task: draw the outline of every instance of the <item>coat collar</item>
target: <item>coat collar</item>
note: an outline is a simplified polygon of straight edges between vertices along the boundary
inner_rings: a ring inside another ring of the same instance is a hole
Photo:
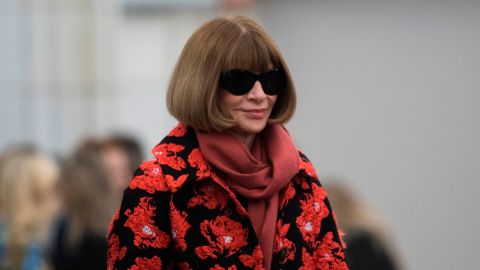
[[[194,129],[186,126],[180,123],[175,128],[171,130],[165,138],[158,144],[151,151],[161,168],[168,188],[171,192],[175,192],[183,188],[194,184],[204,179],[209,178],[216,182],[230,193],[234,194],[230,189],[216,174],[209,163],[205,160],[200,150],[198,140]],[[307,176],[318,178],[309,160],[299,151],[299,160],[300,158],[298,173]]]

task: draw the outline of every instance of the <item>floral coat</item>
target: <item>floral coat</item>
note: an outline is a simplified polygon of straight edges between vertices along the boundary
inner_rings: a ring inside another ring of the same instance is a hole
[[[122,205],[113,220],[109,230],[108,269],[223,269],[227,270],[242,269],[265,269],[262,251],[245,207],[247,202],[224,183],[202,156],[194,130],[180,124],[169,133],[165,139],[152,150],[155,160],[143,162],[136,171],[124,193]],[[287,186],[281,190],[271,269],[347,269],[341,240],[330,205],[311,164],[305,156],[299,152],[300,167],[297,174]]]

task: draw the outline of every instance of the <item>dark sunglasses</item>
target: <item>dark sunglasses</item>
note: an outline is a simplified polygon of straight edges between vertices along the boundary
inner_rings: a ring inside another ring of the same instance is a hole
[[[220,79],[220,87],[234,95],[240,96],[245,94],[249,92],[253,87],[256,81],[259,81],[261,83],[263,91],[268,95],[276,95],[285,88],[286,82],[285,73],[280,69],[276,68],[269,71],[258,75],[251,72],[245,70],[235,69],[230,70],[221,74]]]

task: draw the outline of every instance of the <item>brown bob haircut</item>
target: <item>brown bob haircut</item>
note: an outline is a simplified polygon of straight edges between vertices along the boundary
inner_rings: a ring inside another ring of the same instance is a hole
[[[234,68],[249,70],[257,72],[264,72],[274,67],[284,70],[286,77],[286,88],[278,94],[277,99],[270,116],[269,123],[286,123],[293,115],[296,105],[296,96],[293,81],[287,65],[274,41],[259,24],[245,17],[236,16],[234,17],[219,17],[207,22],[195,31],[184,46],[171,78],[167,94],[167,107],[170,113],[179,121],[198,130],[207,131],[221,131],[237,125],[234,120],[222,112],[219,96],[220,87],[219,80],[221,73]]]

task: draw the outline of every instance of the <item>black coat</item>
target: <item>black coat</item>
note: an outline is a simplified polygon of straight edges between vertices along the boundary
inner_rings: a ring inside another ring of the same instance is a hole
[[[113,220],[109,235],[108,269],[161,269],[173,266],[174,269],[265,269],[262,251],[245,207],[245,200],[233,191],[215,172],[202,156],[194,130],[180,124],[168,134],[164,140],[152,150],[155,159],[143,163],[135,173],[125,193],[121,207]],[[276,269],[347,269],[341,239],[338,232],[330,205],[311,164],[303,154],[299,153],[300,164],[297,174],[280,193],[279,208],[271,268]]]

